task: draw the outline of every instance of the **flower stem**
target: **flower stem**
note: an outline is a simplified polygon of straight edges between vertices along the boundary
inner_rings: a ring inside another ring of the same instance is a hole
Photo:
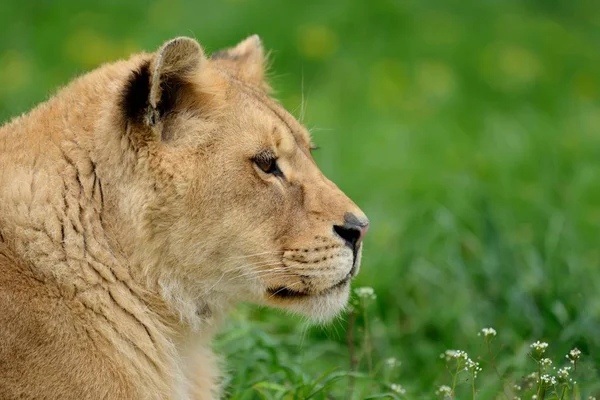
[[[459,372],[460,372],[460,362],[461,361],[457,360],[457,364],[455,373],[453,375],[453,380],[451,392],[451,398],[454,399],[456,398],[455,389]]]
[[[367,302],[363,299],[361,299],[364,323],[364,350],[366,354],[367,361],[369,373],[371,375],[373,371],[372,364],[371,344],[370,339],[370,330],[368,317],[367,312]]]

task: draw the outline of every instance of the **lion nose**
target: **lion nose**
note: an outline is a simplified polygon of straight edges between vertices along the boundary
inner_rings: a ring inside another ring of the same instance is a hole
[[[367,232],[369,227],[369,221],[365,218],[360,218],[351,213],[346,213],[344,216],[344,225],[334,225],[334,232],[343,239],[348,246],[354,250],[358,248]]]

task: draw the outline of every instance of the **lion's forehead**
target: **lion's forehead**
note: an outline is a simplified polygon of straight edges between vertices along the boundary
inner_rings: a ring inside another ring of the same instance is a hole
[[[248,128],[248,124],[253,125],[255,132],[250,132],[253,134],[264,135],[270,135],[277,146],[285,146],[281,150],[290,152],[294,151],[294,147],[299,147],[304,150],[308,150],[311,146],[312,141],[309,133],[303,125],[275,99],[268,95],[263,91],[235,80],[229,82],[229,89],[232,95],[230,112],[240,116],[243,127]]]

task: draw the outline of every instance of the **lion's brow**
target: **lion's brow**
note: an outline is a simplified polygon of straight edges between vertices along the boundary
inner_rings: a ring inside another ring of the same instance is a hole
[[[267,108],[270,111],[285,125],[296,142],[297,145],[302,148],[303,144],[300,142],[299,137],[307,136],[303,134],[303,133],[293,129],[292,127],[286,119],[284,114],[281,112],[280,107],[276,107],[270,104],[264,99],[266,95],[258,93],[256,89],[235,78],[231,78],[239,85],[240,90],[245,94],[251,97]],[[307,141],[310,146],[311,142],[309,138]]]

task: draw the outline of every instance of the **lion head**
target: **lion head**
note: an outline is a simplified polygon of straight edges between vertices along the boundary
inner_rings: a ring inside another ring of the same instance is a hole
[[[206,57],[199,43],[189,38],[177,38],[166,43],[155,53],[141,59],[123,89],[119,109],[130,143],[145,161],[146,197],[139,218],[137,256],[146,266],[147,275],[154,277],[164,296],[184,314],[200,314],[213,311],[233,302],[245,301],[292,310],[318,320],[326,320],[337,314],[346,305],[351,280],[358,273],[363,239],[369,226],[366,216],[343,192],[320,171],[311,154],[314,146],[306,129],[278,103],[269,96],[269,89],[264,80],[265,56],[259,38],[253,35],[234,47]]]

